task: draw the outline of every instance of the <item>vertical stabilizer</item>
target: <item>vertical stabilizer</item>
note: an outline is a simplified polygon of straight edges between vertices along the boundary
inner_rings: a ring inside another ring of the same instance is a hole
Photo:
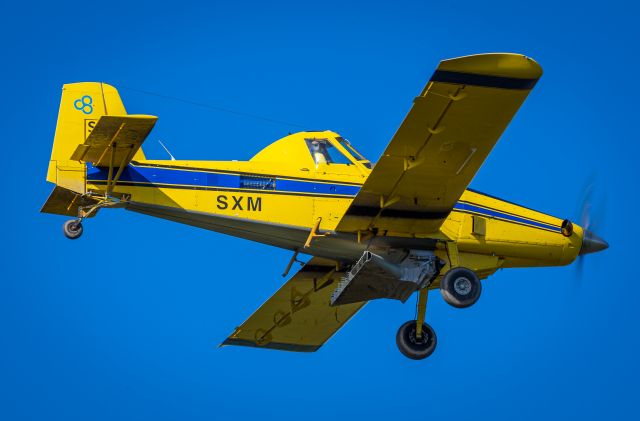
[[[126,111],[117,90],[112,86],[99,82],[83,82],[81,83],[65,84],[63,88],[52,152],[47,174],[47,180],[57,185],[81,194],[85,193],[85,183],[86,167],[84,163],[70,158],[78,146],[82,144],[91,132],[102,115],[126,115]],[[133,159],[144,160],[144,155],[140,148]]]

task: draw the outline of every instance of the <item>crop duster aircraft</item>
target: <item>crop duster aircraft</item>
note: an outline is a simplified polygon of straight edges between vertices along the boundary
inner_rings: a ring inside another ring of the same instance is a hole
[[[375,166],[338,134],[329,130],[294,133],[272,143],[248,161],[147,160],[141,148],[158,118],[150,115],[128,115],[115,88],[103,83],[76,83],[64,85],[47,179],[56,185],[41,211],[75,217],[63,225],[64,235],[75,240],[83,233],[83,220],[104,208],[121,208],[283,248],[294,253],[284,273],[288,273],[300,252],[313,257],[222,343],[226,344],[308,352],[316,351],[369,301],[386,298],[405,301],[417,291],[417,319],[401,325],[396,336],[397,347],[407,357],[420,360],[432,354],[436,345],[436,333],[424,322],[428,291],[438,288],[447,303],[460,308],[472,306],[480,297],[482,280],[501,268],[567,265],[580,255],[607,249],[608,243],[579,225],[467,188],[470,182],[543,72],[535,61],[522,55],[501,53],[468,56],[442,61],[419,96]]]

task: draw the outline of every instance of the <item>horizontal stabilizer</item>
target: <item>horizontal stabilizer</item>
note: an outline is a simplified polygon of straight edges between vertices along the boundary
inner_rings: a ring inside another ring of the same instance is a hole
[[[54,214],[65,215],[74,217],[78,217],[78,207],[91,205],[97,203],[96,201],[87,197],[62,187],[56,186],[41,209],[41,212]],[[95,216],[96,212],[95,212],[90,216]]]
[[[71,160],[89,162],[98,167],[121,167],[128,164],[139,149],[157,121],[157,117],[148,115],[131,115],[119,116],[103,115],[98,121],[84,143],[79,145],[71,156]]]

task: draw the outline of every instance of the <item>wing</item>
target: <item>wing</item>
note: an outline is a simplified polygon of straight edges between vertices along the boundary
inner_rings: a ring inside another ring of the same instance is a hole
[[[79,161],[90,162],[97,167],[124,167],[130,162],[157,121],[157,117],[144,115],[109,116],[105,115],[100,118],[83,144],[79,145],[70,159]]]
[[[411,109],[338,226],[337,231],[378,230],[409,233],[428,233],[437,231],[484,161],[542,73],[540,66],[533,60],[521,55],[500,53],[469,56],[442,61],[421,94],[415,100]]]
[[[334,307],[330,307],[330,297],[342,275],[335,271],[335,264],[328,260],[313,258],[292,277],[228,338],[221,345],[235,345],[276,349],[303,352],[314,352],[346,323],[365,303],[357,303]]]

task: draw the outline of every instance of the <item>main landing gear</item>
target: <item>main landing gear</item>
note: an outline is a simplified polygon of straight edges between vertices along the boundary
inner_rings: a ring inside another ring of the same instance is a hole
[[[437,338],[433,329],[429,325],[424,322],[426,312],[426,308],[428,289],[423,287],[418,293],[417,320],[412,320],[405,323],[400,327],[396,335],[396,343],[401,353],[410,359],[419,360],[426,358],[434,352],[437,342]]]
[[[441,280],[440,291],[445,301],[452,306],[459,308],[464,308],[469,307],[477,302],[480,296],[482,288],[480,280],[476,274],[469,269],[462,267],[457,267],[448,271]]]
[[[437,338],[433,329],[425,321],[428,287],[425,287],[418,292],[417,315],[416,320],[412,320],[405,323],[400,327],[396,335],[396,343],[401,353],[407,357],[416,360],[420,360],[428,357],[433,353],[437,344]],[[478,301],[481,291],[481,283],[476,273],[469,269],[462,267],[455,267],[447,272],[442,279],[440,285],[441,294],[447,303],[458,308],[466,308]]]

